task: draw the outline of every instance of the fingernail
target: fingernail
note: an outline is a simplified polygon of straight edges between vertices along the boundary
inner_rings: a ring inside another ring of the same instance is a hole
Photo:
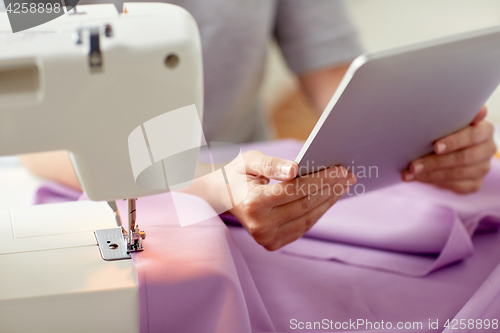
[[[420,173],[424,168],[423,164],[421,163],[417,163],[413,165],[413,173],[416,174]]]
[[[446,144],[444,143],[438,143],[436,146],[436,152],[437,154],[441,154],[441,153],[445,152],[446,148]]]
[[[286,176],[290,175],[291,168],[293,167],[293,163],[287,163],[283,165],[281,169],[282,174],[284,174]]]
[[[409,173],[404,175],[404,180],[408,182],[414,180],[415,178],[414,174]]]

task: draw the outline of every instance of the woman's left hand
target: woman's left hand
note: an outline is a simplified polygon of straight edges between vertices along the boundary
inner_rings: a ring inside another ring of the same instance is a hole
[[[438,187],[448,189],[461,194],[471,193],[479,190],[482,184],[484,178],[490,168],[490,160],[496,151],[496,147],[493,138],[494,129],[492,124],[484,120],[487,113],[485,105],[479,112],[469,126],[457,132],[438,140],[434,144],[434,153],[428,156],[412,161],[408,170],[403,171],[402,176],[403,180],[408,182],[413,181],[417,181],[432,184]]]

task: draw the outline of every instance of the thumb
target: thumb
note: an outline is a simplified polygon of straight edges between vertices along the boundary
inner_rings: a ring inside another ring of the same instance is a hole
[[[269,156],[259,151],[250,151],[243,154],[243,158],[245,163],[246,173],[249,174],[260,177],[264,177],[269,179],[282,180],[289,180],[294,178],[297,174],[298,166],[295,162],[288,160]]]
[[[487,114],[487,110],[486,106],[483,106],[481,109],[472,121],[471,124],[471,125],[475,125],[484,120]]]

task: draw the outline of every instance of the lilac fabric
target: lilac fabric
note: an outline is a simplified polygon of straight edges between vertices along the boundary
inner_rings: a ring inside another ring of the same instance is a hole
[[[335,323],[349,323],[361,319],[367,322],[422,323],[422,329],[401,330],[415,332],[442,332],[447,320],[458,319],[491,321],[500,317],[500,234],[496,232],[484,233],[497,230],[499,198],[499,161],[493,161],[493,167],[480,193],[464,196],[460,196],[417,183],[397,186],[369,195],[374,198],[380,195],[380,210],[375,210],[373,200],[367,195],[363,205],[372,209],[373,217],[386,211],[381,208],[388,208],[383,200],[388,200],[397,203],[396,199],[404,200],[391,209],[402,214],[401,204],[405,204],[417,215],[443,218],[448,223],[453,220],[452,227],[445,227],[420,220],[425,232],[413,227],[420,219],[413,219],[413,215],[407,213],[405,224],[425,244],[411,243],[411,254],[403,253],[405,244],[397,243],[397,238],[375,232],[378,243],[373,240],[364,244],[367,238],[357,238],[348,233],[352,225],[329,221],[351,244],[322,241],[335,237],[325,218],[318,224],[319,228],[307,237],[302,238],[299,242],[306,241],[307,245],[302,245],[296,250],[307,251],[308,245],[322,244],[318,248],[310,250],[316,259],[321,257],[322,246],[326,243],[327,259],[336,255],[332,249],[337,245],[351,248],[342,248],[343,254],[350,254],[351,265],[332,260],[312,260],[299,251],[291,255],[285,251],[269,253],[255,243],[244,229],[239,227],[230,227],[254,278],[255,282],[277,330],[301,332],[320,331],[293,327],[290,321],[319,322],[328,319]],[[260,147],[250,146],[249,149],[259,149],[269,154],[286,158],[293,158],[298,143],[290,141]],[[469,255],[466,259],[422,277],[422,272],[438,268],[443,257],[451,259],[453,253],[459,258]],[[345,199],[336,205],[347,213],[357,199]],[[473,328],[460,332],[495,332],[499,329]],[[370,217],[369,211],[352,220],[359,226],[363,226],[363,217]],[[361,326],[357,330],[367,332],[393,332],[398,330],[374,330]],[[438,256],[429,258],[443,243],[445,247]],[[378,217],[374,220],[389,228],[391,224]],[[400,236],[410,240],[411,232],[399,232]],[[376,270],[367,269],[372,255]],[[349,331],[353,328],[341,329],[324,330],[334,332]],[[402,272],[397,272],[397,261],[403,265]],[[423,263],[418,271],[417,258],[422,258]],[[414,258],[409,266],[404,259]],[[438,323],[437,327],[429,327],[429,323]],[[473,243],[474,256],[467,250],[472,248]],[[332,216],[333,208],[325,217]],[[361,265],[356,265],[356,260],[361,260]],[[433,238],[425,239],[425,233]],[[432,236],[431,231],[438,233]]]
[[[59,202],[74,201],[78,200],[82,195],[82,191],[70,188],[53,181],[47,181],[42,184],[36,191],[32,201],[34,205],[40,204],[57,203]]]
[[[351,265],[346,265],[337,261],[313,260],[303,257],[287,255],[282,252],[268,252],[255,242],[243,228],[230,226],[230,229],[245,259],[276,330],[280,332],[345,332],[353,328],[316,330],[294,328],[291,324],[292,319],[301,322],[320,322],[324,319],[338,323],[347,323],[361,319],[372,323],[384,321],[395,325],[399,322],[405,323],[421,322],[424,329],[406,330],[398,330],[392,329],[387,332],[442,332],[446,321],[453,318],[463,311],[471,311],[463,315],[475,320],[481,318],[492,320],[500,317],[500,306],[497,301],[500,290],[500,276],[492,274],[500,262],[500,233],[483,233],[475,235],[473,239],[475,254],[467,259],[419,278]],[[428,322],[439,322],[438,329],[429,329]],[[484,283],[486,291],[476,297],[478,291]],[[358,331],[372,332],[369,327],[361,326]],[[483,314],[481,308],[487,308],[489,312]],[[373,332],[386,332],[386,330],[373,330]],[[489,282],[484,282],[491,273]],[[485,332],[497,332],[497,330],[490,330]],[[480,311],[472,312],[475,308]]]
[[[137,202],[137,220],[143,230],[147,232],[144,251],[133,255],[133,259],[138,272],[140,303],[140,332],[165,332],[167,328],[172,332],[238,332],[275,331],[272,323],[241,254],[228,229],[218,217],[187,227],[180,227],[170,194],[162,194],[154,196],[140,198]],[[199,210],[213,210],[207,203],[196,197],[178,193],[179,198]],[[122,216],[127,216],[125,201],[117,201]]]
[[[442,333],[447,333],[456,332],[457,328],[464,332],[471,332],[500,331],[500,265],[495,269],[461,310],[450,322],[450,326],[445,329]],[[465,324],[466,329],[463,329],[463,324]],[[469,322],[472,318],[473,323]]]
[[[442,332],[447,319],[500,319],[500,233],[494,232],[499,222],[500,163],[496,160],[482,190],[477,194],[461,196],[420,184],[403,184],[362,196],[343,200],[334,206],[305,237],[280,251],[268,252],[255,242],[242,227],[225,227],[217,217],[185,228],[179,227],[169,194],[140,198],[138,202],[138,222],[148,234],[145,251],[133,256],[139,275],[141,314],[141,332],[232,332],[313,331],[336,332],[349,331],[353,328],[306,329],[293,328],[292,321],[346,323],[361,319],[367,322],[422,322],[422,329],[403,331],[424,332]],[[261,150],[271,155],[293,159],[300,146],[297,141],[285,141],[268,144],[250,145],[242,148]],[[199,199],[186,195],[185,201],[198,209],[212,209]],[[367,332],[392,332],[400,330],[375,330],[362,326],[356,330]],[[499,331],[473,328],[469,332],[492,332]],[[438,321],[438,329],[428,327],[429,323]],[[120,209],[124,210],[124,202],[119,202]]]

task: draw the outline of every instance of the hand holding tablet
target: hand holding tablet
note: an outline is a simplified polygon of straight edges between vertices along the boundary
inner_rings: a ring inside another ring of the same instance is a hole
[[[491,126],[481,119],[485,111],[478,112],[500,82],[500,28],[496,27],[435,41],[378,53],[362,55],[353,62],[331,100],[296,159],[299,166],[299,175],[305,175],[333,165],[342,165],[355,174],[364,192],[391,185],[401,181],[401,171],[411,168],[402,174],[409,180],[419,180],[464,193],[476,190],[482,175],[488,168],[488,162],[495,148],[491,136]]]
[[[493,140],[493,134],[494,128],[491,123],[484,121],[487,111],[484,106],[470,125],[459,131],[451,134],[435,142],[434,147],[435,153],[425,157],[417,159],[411,162],[409,169],[403,172],[403,180],[407,181],[411,181],[415,180],[427,183],[459,193],[464,194],[477,191],[481,187],[483,179],[490,167],[490,159],[497,149]]]

